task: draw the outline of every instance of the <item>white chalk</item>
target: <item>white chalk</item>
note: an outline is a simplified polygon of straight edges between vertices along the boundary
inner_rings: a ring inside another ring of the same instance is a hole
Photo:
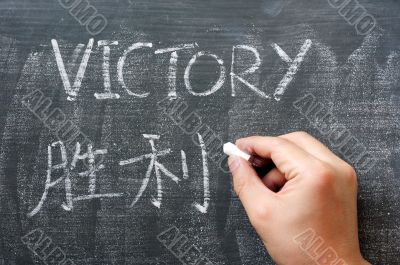
[[[68,76],[66,71],[57,40],[53,39],[51,41],[55,55],[56,61],[65,90],[68,95],[67,100],[71,101],[75,101],[81,86],[81,85],[92,50],[94,41],[94,38],[90,38],[85,51],[83,55],[82,60],[77,73],[72,87]],[[78,44],[78,48],[82,46],[82,44]]]
[[[226,68],[225,68],[223,60],[218,57],[217,55],[203,51],[200,51],[193,56],[189,62],[185,70],[184,75],[184,81],[186,88],[192,95],[199,96],[206,96],[210,95],[214,93],[222,87],[225,81],[226,75]],[[215,59],[217,62],[220,68],[220,74],[219,78],[216,82],[212,88],[204,92],[195,92],[192,87],[189,79],[190,75],[190,72],[192,67],[196,61],[200,56],[209,56]]]
[[[196,203],[193,203],[194,207],[200,212],[204,214],[207,213],[210,203],[211,198],[210,193],[210,182],[209,177],[210,177],[208,165],[207,161],[207,157],[206,146],[204,142],[203,138],[200,133],[197,133],[200,146],[202,154],[203,168],[203,191],[204,189],[203,198],[203,204]]]
[[[230,156],[232,156],[231,155],[240,157],[248,161],[249,160],[251,156],[248,154],[239,149],[237,146],[230,142],[223,144],[223,149],[224,153]]]
[[[300,49],[300,51],[296,57],[295,58],[290,64],[289,68],[287,72],[275,90],[274,94],[274,98],[277,102],[278,101],[282,98],[281,97],[289,85],[292,81],[300,66],[303,61],[305,56],[310,48],[313,42],[309,39],[307,39],[304,43]],[[278,53],[281,57],[281,59],[283,55],[282,53]],[[282,60],[286,61],[288,59],[286,58]]]

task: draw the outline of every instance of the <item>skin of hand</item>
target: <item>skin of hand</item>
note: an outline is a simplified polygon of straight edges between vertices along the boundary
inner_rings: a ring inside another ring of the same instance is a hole
[[[252,225],[262,240],[270,255],[277,264],[289,265],[316,264],[323,265],[328,264],[343,265],[371,264],[363,259],[359,247],[357,217],[357,177],[353,168],[334,154],[320,142],[305,132],[296,132],[276,137],[268,137],[254,136],[237,140],[236,144],[240,149],[249,153],[272,159],[276,167],[261,179],[247,160],[238,157],[230,156],[228,162],[233,178],[234,189],[242,203]]]

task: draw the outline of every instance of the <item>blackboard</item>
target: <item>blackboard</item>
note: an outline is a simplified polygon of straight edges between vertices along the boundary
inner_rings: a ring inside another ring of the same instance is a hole
[[[230,177],[222,166],[223,158],[219,143],[250,135],[277,135],[295,131],[307,131],[355,166],[359,179],[358,212],[362,253],[373,264],[399,264],[400,243],[400,151],[399,147],[400,73],[400,5],[398,1],[270,0],[202,0],[151,0],[71,1],[61,0],[19,1],[3,0],[0,4],[0,136],[0,264],[201,264],[273,264],[250,224],[239,201],[233,192]],[[334,143],[308,113],[294,104],[302,99],[309,99],[332,115],[365,157],[363,163]],[[181,248],[168,245],[170,235],[180,235]],[[211,133],[216,141],[210,144],[205,133]],[[203,132],[195,129],[199,121]]]

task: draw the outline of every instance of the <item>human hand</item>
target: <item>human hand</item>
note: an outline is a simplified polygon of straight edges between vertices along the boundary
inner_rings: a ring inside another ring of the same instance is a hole
[[[235,143],[240,149],[249,153],[272,159],[276,167],[261,179],[248,162],[238,157],[229,157],[229,166],[233,176],[234,189],[243,205],[251,223],[261,238],[269,253],[276,263],[285,265],[318,264],[352,265],[369,264],[361,255],[359,246],[357,220],[357,177],[353,168],[334,154],[326,147],[316,139],[304,132],[297,132],[275,137],[265,137],[257,136],[240,139]]]

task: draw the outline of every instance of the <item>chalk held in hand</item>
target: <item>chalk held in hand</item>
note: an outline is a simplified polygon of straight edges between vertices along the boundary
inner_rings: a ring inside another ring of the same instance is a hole
[[[253,167],[258,168],[262,168],[264,167],[273,165],[272,161],[270,159],[266,159],[256,155],[251,155],[246,153],[238,148],[237,146],[230,142],[224,144],[223,149],[224,153],[230,156],[237,156],[242,158],[250,162]]]

